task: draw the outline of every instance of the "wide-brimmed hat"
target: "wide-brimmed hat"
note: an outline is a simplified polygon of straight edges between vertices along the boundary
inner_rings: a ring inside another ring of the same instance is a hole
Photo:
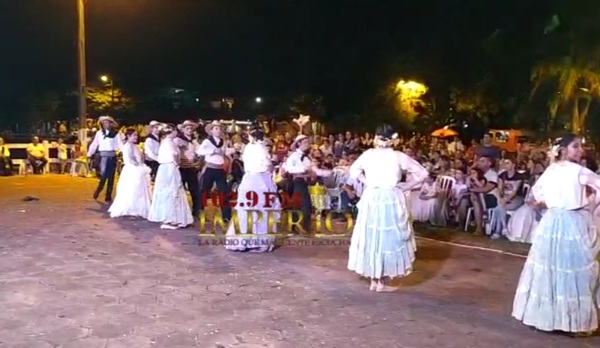
[[[181,131],[184,128],[189,126],[193,128],[194,129],[196,129],[199,125],[198,123],[192,120],[187,120],[177,126],[177,129]]]
[[[291,146],[292,150],[293,149],[297,148],[299,142],[302,142],[300,141],[310,138],[307,135],[301,134],[297,136],[296,137],[292,143]]]
[[[113,124],[113,126],[118,126],[118,123],[110,116],[106,115],[104,116],[100,116],[98,119],[98,121],[100,124],[104,122],[105,121],[107,121]]]
[[[213,128],[218,127],[222,127],[222,124],[218,121],[214,121],[205,126],[205,129],[206,133],[210,134],[213,129]]]
[[[152,121],[147,125],[152,128],[152,127],[156,127],[161,125],[162,123],[155,120]]]

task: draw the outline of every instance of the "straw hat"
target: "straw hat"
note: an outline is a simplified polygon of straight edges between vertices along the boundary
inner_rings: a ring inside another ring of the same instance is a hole
[[[212,132],[213,128],[218,127],[222,127],[222,124],[218,121],[214,121],[205,126],[205,130],[207,134],[210,134]]]
[[[181,131],[183,129],[189,126],[190,128],[191,126],[194,130],[200,125],[196,122],[191,120],[187,120],[177,126],[177,129]]]
[[[296,149],[299,142],[302,142],[300,141],[310,138],[307,135],[301,134],[295,138],[290,147],[293,149]]]
[[[98,120],[99,123],[101,124],[106,121],[111,122],[114,127],[118,126],[118,123],[110,116],[106,115],[104,116],[100,116]]]

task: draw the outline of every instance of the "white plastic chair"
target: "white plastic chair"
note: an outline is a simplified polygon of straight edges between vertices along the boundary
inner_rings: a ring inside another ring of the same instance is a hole
[[[484,194],[478,194],[483,211],[486,212],[484,216],[485,233],[487,235],[491,234],[491,227],[490,222],[493,218],[493,209],[488,209],[485,203]],[[464,230],[467,231],[469,225],[474,218],[474,211],[473,207],[468,208],[466,220]]]
[[[332,171],[331,180],[327,184],[328,206],[330,206],[335,198],[335,206],[332,211],[339,212],[343,210],[341,199],[341,194],[343,190],[340,186],[341,186],[341,180],[346,172],[343,169],[337,168]]]

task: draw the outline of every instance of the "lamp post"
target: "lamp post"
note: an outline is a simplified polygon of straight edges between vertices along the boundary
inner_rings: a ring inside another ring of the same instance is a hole
[[[78,26],[78,89],[79,103],[78,107],[79,117],[79,132],[78,137],[83,147],[87,145],[86,139],[87,137],[87,127],[86,123],[87,119],[86,88],[86,65],[85,24],[85,0],[77,0]]]

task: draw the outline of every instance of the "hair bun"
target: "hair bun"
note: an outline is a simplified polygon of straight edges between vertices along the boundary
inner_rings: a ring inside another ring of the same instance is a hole
[[[395,132],[391,126],[387,124],[383,124],[376,129],[375,134],[375,135],[380,137],[384,139],[391,139],[395,138]]]

